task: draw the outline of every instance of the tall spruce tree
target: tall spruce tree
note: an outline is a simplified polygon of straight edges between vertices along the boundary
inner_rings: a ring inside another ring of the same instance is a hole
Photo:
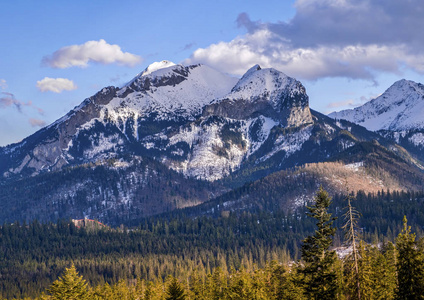
[[[331,199],[321,185],[315,197],[315,204],[307,209],[309,210],[308,216],[317,219],[317,229],[314,235],[307,237],[303,242],[301,250],[303,265],[300,270],[303,276],[302,281],[305,292],[305,296],[309,299],[318,299],[322,300],[329,299],[337,299],[337,274],[334,267],[337,258],[335,251],[329,251],[329,247],[331,246],[336,229],[333,227],[333,223],[336,218],[332,218],[331,214],[327,211],[331,203]]]
[[[172,277],[167,287],[166,294],[166,300],[182,300],[186,299],[184,289],[177,279],[174,277]]]
[[[418,248],[415,240],[416,236],[411,233],[411,227],[407,225],[407,220],[405,215],[403,221],[403,229],[396,239],[397,259],[398,287],[395,298],[400,300],[419,299],[424,299],[424,257],[422,252]]]
[[[89,299],[87,288],[87,284],[85,280],[79,275],[73,263],[70,268],[66,268],[66,269],[62,277],[61,277],[54,282],[47,291],[51,294],[51,299],[58,300],[82,300]]]

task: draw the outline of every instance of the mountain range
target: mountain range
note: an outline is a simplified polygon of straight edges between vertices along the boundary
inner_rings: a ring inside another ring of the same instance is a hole
[[[19,220],[54,220],[60,218],[94,218],[112,224],[126,223],[147,216],[205,203],[227,203],[224,209],[236,210],[272,208],[291,210],[310,201],[317,187],[322,184],[334,193],[361,189],[373,193],[381,189],[420,190],[424,179],[422,148],[424,144],[423,85],[404,80],[397,82],[379,97],[357,109],[324,115],[309,108],[309,98],[301,82],[272,68],[263,69],[258,65],[253,66],[239,79],[222,73],[204,65],[182,66],[165,60],[151,65],[122,87],[106,87],[80,104],[63,117],[20,142],[0,148],[0,202],[4,208],[0,213],[0,222]],[[264,195],[268,192],[274,195],[267,200]],[[205,204],[205,210],[213,204]]]

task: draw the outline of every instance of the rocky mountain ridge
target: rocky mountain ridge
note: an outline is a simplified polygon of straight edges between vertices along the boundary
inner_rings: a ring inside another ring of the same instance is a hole
[[[272,68],[263,69],[257,65],[248,70],[242,78],[237,79],[202,65],[184,66],[162,61],[151,65],[122,87],[106,87],[58,120],[25,139],[20,143],[0,148],[0,201],[6,209],[4,214],[0,214],[0,222],[8,218],[53,220],[57,218],[96,218],[104,222],[135,219],[184,207],[197,205],[243,186],[279,172],[312,163],[327,163],[341,160],[345,165],[358,164],[365,170],[389,169],[391,165],[398,165],[397,172],[390,181],[382,170],[366,175],[374,178],[371,182],[382,182],[381,188],[414,188],[424,181],[420,168],[422,161],[380,133],[375,133],[348,121],[330,118],[310,109],[308,96],[302,83]],[[309,199],[310,190],[315,188],[316,182],[327,180],[321,172],[308,178],[314,183],[304,183],[309,187],[291,191],[284,202],[290,208],[299,199]],[[409,171],[413,175],[411,180],[403,179]],[[365,182],[357,186],[370,186]],[[347,155],[356,159],[346,160]],[[366,160],[367,154],[374,158]]]
[[[121,88],[109,87],[103,89],[62,118],[26,139],[22,143],[1,149],[0,156],[7,161],[2,168],[3,177],[12,177],[26,172],[35,175],[45,171],[54,171],[66,166],[112,158],[118,153],[130,152],[137,155],[150,155],[156,157],[171,168],[198,179],[215,180],[221,178],[240,166],[241,162],[258,149],[268,136],[271,128],[279,124],[285,127],[295,127],[312,122],[306,91],[301,83],[273,69],[261,69],[258,65],[252,68],[235,84],[236,79],[203,65],[185,66],[163,62],[154,64]],[[14,162],[7,158],[9,154],[15,158]],[[136,147],[136,151],[128,149]]]
[[[386,130],[395,131],[402,131],[414,129],[424,129],[424,85],[408,80],[403,79],[396,82],[381,95],[359,107],[332,113],[329,116],[336,119],[344,119],[363,126],[372,131]]]
[[[424,85],[410,80],[403,79],[396,82],[381,95],[359,107],[329,114],[330,118],[347,120],[365,127],[369,130],[375,131],[401,145],[420,159],[424,160],[424,122]]]

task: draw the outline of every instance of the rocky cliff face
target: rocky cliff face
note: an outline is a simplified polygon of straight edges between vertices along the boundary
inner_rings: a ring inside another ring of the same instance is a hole
[[[73,158],[68,152],[70,145],[78,132],[80,128],[92,120],[100,116],[102,107],[116,96],[117,89],[113,87],[108,87],[103,89],[95,95],[85,100],[76,108],[60,119],[25,139],[20,143],[11,145],[0,149],[0,171],[3,172],[3,177],[12,177],[16,175],[29,174],[34,175],[46,170],[58,170],[72,162]]]

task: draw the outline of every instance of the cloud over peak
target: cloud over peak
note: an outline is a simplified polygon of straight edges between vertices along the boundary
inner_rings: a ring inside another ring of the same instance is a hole
[[[356,79],[367,79],[373,81],[378,72],[399,73],[404,67],[424,74],[424,41],[418,28],[424,28],[424,20],[420,12],[424,11],[424,3],[420,0],[398,1],[350,0],[298,0],[295,5],[297,14],[288,22],[265,23],[260,21],[252,21],[246,13],[240,13],[236,21],[238,26],[246,29],[247,33],[230,41],[213,44],[206,48],[197,49],[185,63],[205,63],[232,74],[241,75],[250,67],[257,63],[265,67],[274,67],[289,75],[302,79],[314,80],[326,77],[342,77]]]
[[[141,57],[137,55],[122,51],[120,47],[121,46],[108,44],[105,40],[101,39],[98,41],[88,41],[84,44],[67,46],[59,49],[52,54],[43,58],[42,63],[53,68],[59,68],[61,69],[75,66],[80,67],[87,67],[90,62],[105,64],[109,64],[116,63],[120,65],[134,66],[142,61]]]
[[[45,77],[45,78],[39,81],[37,81],[37,87],[41,92],[45,92],[50,91],[56,93],[60,93],[63,91],[69,91],[77,89],[77,87],[74,83],[74,82],[68,79],[62,78],[53,78]]]

